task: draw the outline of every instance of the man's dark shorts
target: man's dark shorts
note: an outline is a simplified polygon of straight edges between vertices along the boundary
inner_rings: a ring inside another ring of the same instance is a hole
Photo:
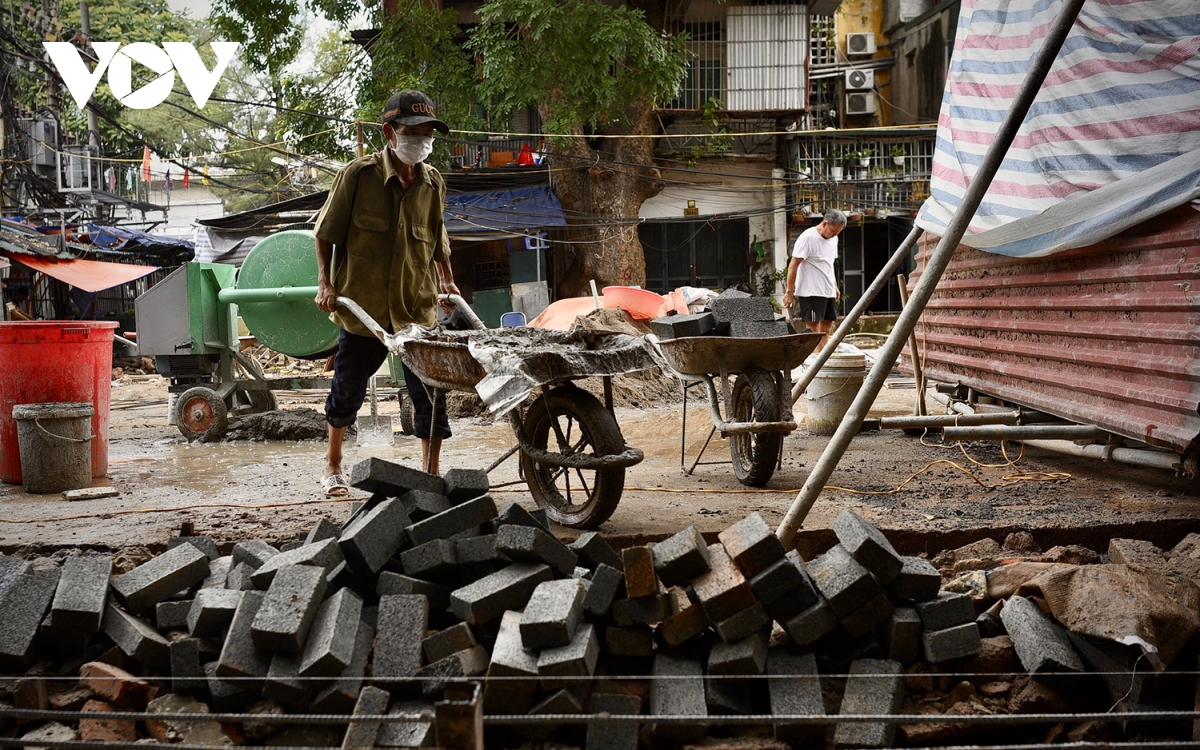
[[[326,420],[332,427],[348,427],[356,421],[356,417],[365,400],[370,376],[375,374],[387,358],[388,350],[377,337],[352,334],[342,330],[334,363],[334,376],[325,407]],[[433,406],[419,378],[405,366],[403,373],[415,414],[414,425],[417,438],[426,438],[430,436]],[[438,397],[437,421],[433,437],[448,438],[452,436],[446,411],[445,396],[442,392]]]
[[[797,297],[796,302],[799,311],[796,317],[803,322],[833,321],[837,320],[836,299],[831,297]]]

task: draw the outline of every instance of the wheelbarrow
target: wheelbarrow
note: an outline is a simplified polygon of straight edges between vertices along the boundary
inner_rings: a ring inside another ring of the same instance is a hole
[[[611,376],[603,376],[605,403],[571,381],[594,376],[584,372],[569,372],[545,386],[523,411],[515,407],[508,416],[518,443],[487,467],[489,473],[519,451],[520,474],[536,502],[554,522],[577,529],[595,528],[612,516],[622,496],[626,469],[644,460],[643,451],[627,446],[613,412]],[[447,391],[476,392],[475,386],[488,374],[461,340],[407,339],[388,333],[349,298],[338,297],[339,304],[353,314],[420,378],[436,408],[438,394]],[[458,295],[440,296],[461,308],[476,329],[487,330],[466,302]],[[498,335],[519,329],[498,329]]]
[[[681,469],[688,475],[693,474],[716,432],[730,439],[731,460],[736,478],[744,485],[758,487],[766,485],[781,461],[783,438],[797,428],[792,411],[790,373],[816,348],[823,335],[818,333],[802,333],[782,337],[764,338],[686,337],[656,342],[657,349],[683,387],[683,410],[680,446]],[[691,466],[686,465],[687,402],[689,388],[702,383],[707,387],[713,427]],[[730,378],[736,376],[731,389]]]

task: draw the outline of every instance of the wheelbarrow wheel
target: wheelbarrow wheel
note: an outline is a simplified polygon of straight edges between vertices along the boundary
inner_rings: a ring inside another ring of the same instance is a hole
[[[176,403],[176,423],[179,430],[189,442],[199,440],[203,442],[219,439],[226,431],[228,424],[228,410],[222,398],[209,388],[203,387],[194,387],[181,394]]]
[[[399,410],[399,416],[402,434],[411,435],[416,435],[415,422],[415,410],[411,399],[406,392],[402,391],[397,395],[400,401]]]
[[[772,375],[765,370],[754,368],[741,373],[736,379],[732,393],[732,405],[733,421],[742,422],[780,422],[782,411],[777,383]],[[730,436],[730,450],[735,475],[742,484],[755,487],[764,486],[773,475],[783,438],[781,433],[745,433]]]
[[[566,385],[554,389],[547,394],[536,398],[525,414],[523,419],[526,435],[535,448],[552,452],[571,454],[586,453],[599,456],[621,453],[625,450],[624,441],[615,419],[594,396],[572,385]],[[520,459],[523,473],[534,499],[554,523],[575,528],[595,528],[609,519],[617,507],[623,491],[625,472],[623,467],[594,470],[568,469],[539,463],[522,452]],[[560,445],[560,431],[567,445]],[[558,424],[559,430],[554,429],[553,422]]]

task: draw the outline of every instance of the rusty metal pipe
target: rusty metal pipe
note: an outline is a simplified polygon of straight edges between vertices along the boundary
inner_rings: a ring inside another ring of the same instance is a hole
[[[1005,413],[909,416],[884,417],[880,419],[880,429],[900,429],[945,428],[957,426],[1010,425],[1016,425],[1020,416],[1020,411],[1012,411]]]
[[[1183,464],[1182,457],[1172,452],[1127,448],[1110,445],[1091,444],[1085,445],[1078,445],[1068,440],[1026,440],[1024,446],[1037,448],[1058,453],[1080,457],[1094,458],[1106,461],[1111,461],[1141,467],[1163,469],[1170,471],[1180,471]]]
[[[985,440],[995,441],[1000,440],[1096,440],[1108,437],[1109,433],[1092,425],[1063,424],[1065,425],[1001,425],[949,427],[943,428],[943,440],[947,442]]]
[[[884,288],[916,244],[923,232],[919,227],[914,227],[893,254],[872,283],[862,295],[834,332],[829,337],[821,351],[816,354],[816,360],[803,372],[791,391],[792,404],[796,402],[856,323],[880,291]]]
[[[1080,11],[1086,0],[1065,0],[1060,13],[1049,30],[1021,86],[946,230],[927,262],[910,298],[878,356],[880,365],[872,368],[857,396],[797,495],[776,532],[785,547],[790,547],[799,528],[865,419],[888,374],[928,303],[1015,137]]]

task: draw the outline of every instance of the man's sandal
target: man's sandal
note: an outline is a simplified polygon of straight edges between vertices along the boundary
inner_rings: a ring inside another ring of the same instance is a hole
[[[343,497],[348,495],[350,489],[345,477],[340,474],[335,474],[322,479],[322,488],[326,497]]]

